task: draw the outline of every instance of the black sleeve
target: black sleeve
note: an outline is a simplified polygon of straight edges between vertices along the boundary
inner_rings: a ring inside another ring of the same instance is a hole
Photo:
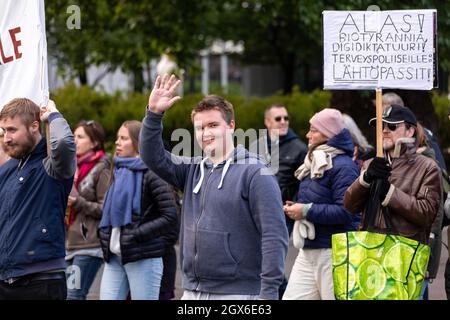
[[[156,218],[154,219],[143,222],[137,229],[137,237],[139,241],[145,241],[165,234],[174,228],[176,228],[177,220],[177,215],[174,197],[169,185],[154,173],[150,171],[145,181],[146,185],[145,189],[150,193],[142,196],[151,197],[152,205],[149,206],[144,213],[144,215],[150,215],[149,210],[156,210],[158,213]],[[154,215],[153,211],[151,215]]]

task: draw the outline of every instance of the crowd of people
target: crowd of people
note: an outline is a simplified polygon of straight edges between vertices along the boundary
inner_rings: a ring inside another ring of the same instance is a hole
[[[333,300],[332,234],[368,229],[368,212],[372,210],[371,185],[378,183],[380,204],[371,222],[379,232],[398,234],[431,246],[432,252],[421,298],[428,299],[428,282],[436,277],[441,252],[442,230],[450,221],[449,179],[441,151],[431,131],[423,127],[397,94],[389,93],[383,96],[382,134],[383,156],[378,156],[352,118],[334,108],[325,108],[310,118],[306,144],[289,126],[289,115],[285,105],[276,103],[267,107],[264,114],[266,133],[247,148],[232,141],[237,124],[232,103],[217,95],[205,96],[193,109],[191,115],[195,137],[203,152],[201,156],[189,158],[170,154],[162,138],[164,114],[181,99],[176,93],[181,80],[167,74],[157,77],[141,121],[127,120],[118,128],[114,151],[109,155],[105,149],[105,133],[100,122],[82,120],[72,129],[52,101],[42,109],[26,98],[13,99],[0,111],[0,299],[60,299],[85,300],[96,277],[101,269],[100,300],[157,300],[174,298],[176,266],[180,262],[182,274],[183,300]],[[288,280],[285,276],[287,251],[291,235],[298,252]],[[447,296],[450,300],[450,261],[445,272]],[[41,122],[49,127],[48,137],[41,135]],[[177,242],[181,245],[178,260],[174,247]]]

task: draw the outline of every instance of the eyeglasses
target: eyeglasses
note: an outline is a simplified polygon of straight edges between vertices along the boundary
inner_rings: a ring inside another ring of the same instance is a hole
[[[395,131],[401,123],[398,123],[396,124],[383,122],[383,128],[384,130],[386,126],[390,131]]]
[[[89,120],[84,123],[87,125],[93,125],[94,124],[94,120]]]
[[[281,117],[283,116],[278,116],[273,119],[277,122],[280,122],[283,118],[286,122],[289,121],[289,117],[287,116]]]

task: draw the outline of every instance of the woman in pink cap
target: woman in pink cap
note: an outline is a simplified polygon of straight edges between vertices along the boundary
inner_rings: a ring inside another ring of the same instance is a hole
[[[289,282],[283,297],[284,300],[333,300],[334,296],[332,272],[331,238],[332,234],[355,230],[359,224],[359,216],[350,215],[343,207],[343,199],[345,191],[359,175],[359,171],[352,158],[354,147],[351,135],[345,125],[341,112],[331,108],[326,108],[313,116],[310,120],[310,129],[307,135],[309,149],[303,165],[299,167],[295,173],[296,177],[300,180],[300,184],[296,202],[287,202],[284,208],[285,214],[296,221],[293,233],[294,245],[299,248],[299,252],[291,272]]]

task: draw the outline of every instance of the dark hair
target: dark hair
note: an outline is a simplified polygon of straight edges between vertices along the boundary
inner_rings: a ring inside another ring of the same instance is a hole
[[[215,110],[219,111],[222,115],[223,119],[225,120],[227,124],[231,124],[231,120],[234,120],[234,112],[233,105],[222,97],[215,95],[208,95],[203,98],[192,111],[191,118],[192,122],[196,114],[204,111]]]
[[[4,119],[9,118],[19,117],[25,126],[28,127],[35,121],[40,122],[40,109],[34,102],[29,99],[25,98],[17,98],[12,100],[5,105],[0,113],[0,120]]]
[[[90,139],[95,145],[94,147],[94,151],[103,150],[104,152],[105,133],[103,128],[100,123],[97,122],[93,120],[82,120],[75,126],[75,130],[80,127],[82,127],[87,135]]]
[[[271,109],[276,108],[285,108],[285,105],[279,102],[275,102],[275,103],[270,104],[272,105],[267,106],[264,112],[264,117],[267,118],[268,114],[269,113]]]
[[[129,134],[132,141],[132,144],[136,152],[139,153],[139,137],[142,124],[140,121],[134,120],[129,120],[124,122],[123,122],[122,126],[128,129]]]

